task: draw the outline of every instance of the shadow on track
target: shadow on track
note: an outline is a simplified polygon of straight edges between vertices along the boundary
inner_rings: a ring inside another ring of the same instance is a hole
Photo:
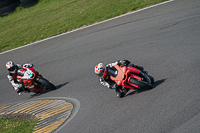
[[[154,81],[153,88],[151,89],[155,88],[167,80],[168,79],[162,79],[160,80],[159,80],[155,82]]]
[[[40,96],[40,95],[54,91],[61,88],[70,82],[66,82],[64,83],[63,83],[59,85],[57,85],[55,90],[47,90],[37,93],[31,95],[30,98],[32,98],[36,96]]]
[[[161,84],[167,80],[165,79],[160,79],[162,80],[155,81],[153,85],[153,88],[151,89],[146,89],[133,91],[127,94],[126,96],[132,95],[138,93],[140,93],[144,91],[148,91],[153,89],[160,85]]]

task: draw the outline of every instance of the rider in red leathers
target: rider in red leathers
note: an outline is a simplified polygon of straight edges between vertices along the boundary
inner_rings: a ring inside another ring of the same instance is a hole
[[[117,86],[117,84],[113,81],[110,79],[110,75],[107,73],[108,69],[114,66],[115,65],[123,65],[129,67],[129,66],[134,67],[142,71],[143,71],[144,68],[140,66],[135,65],[129,61],[127,60],[118,60],[120,61],[115,61],[117,62],[107,64],[106,66],[102,63],[97,64],[94,69],[95,74],[99,76],[99,80],[102,85],[107,87],[111,89],[115,89],[116,93],[116,94],[118,97],[122,97],[127,93],[129,89],[123,87],[121,88],[122,92],[121,92],[119,88],[121,86]]]
[[[16,64],[15,66],[14,62],[10,61],[9,60],[6,64],[7,73],[7,77],[12,86],[13,86],[14,90],[16,90],[18,94],[19,93],[25,91],[29,92],[29,90],[24,90],[23,84],[18,82],[17,81],[17,73],[20,68],[25,67],[30,68],[28,67],[33,67],[33,64],[29,64],[27,63],[23,65]]]

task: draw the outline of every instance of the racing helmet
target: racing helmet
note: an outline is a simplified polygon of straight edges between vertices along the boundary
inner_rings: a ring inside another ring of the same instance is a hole
[[[100,77],[105,78],[106,74],[107,74],[107,70],[104,64],[103,63],[99,63],[95,66],[94,70],[95,74],[99,76]]]
[[[11,73],[15,73],[16,69],[16,65],[13,63],[15,62],[9,61],[6,63],[6,69]]]

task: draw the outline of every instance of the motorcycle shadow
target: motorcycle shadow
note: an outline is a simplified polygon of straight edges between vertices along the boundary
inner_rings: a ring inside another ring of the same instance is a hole
[[[160,79],[162,80],[155,81],[152,88],[151,89],[147,89],[135,90],[131,92],[130,91],[127,95],[126,93],[126,96],[135,94],[140,93],[142,92],[151,90],[155,88],[166,81],[166,79]]]
[[[70,82],[66,82],[64,83],[63,83],[59,85],[57,85],[55,90],[45,90],[38,93],[35,93],[30,96],[30,98],[34,98],[32,97],[43,95],[43,94],[51,92],[57,90],[61,88]]]

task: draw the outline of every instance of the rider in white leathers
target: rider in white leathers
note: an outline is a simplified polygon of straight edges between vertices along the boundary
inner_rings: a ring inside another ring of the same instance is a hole
[[[9,81],[13,87],[16,92],[19,93],[24,91],[28,91],[29,90],[24,90],[23,85],[22,83],[17,82],[17,73],[20,68],[25,67],[30,68],[28,67],[33,67],[33,64],[29,64],[27,63],[23,65],[18,64],[14,64],[14,62],[10,61],[9,60],[6,64],[7,73],[7,77]]]

